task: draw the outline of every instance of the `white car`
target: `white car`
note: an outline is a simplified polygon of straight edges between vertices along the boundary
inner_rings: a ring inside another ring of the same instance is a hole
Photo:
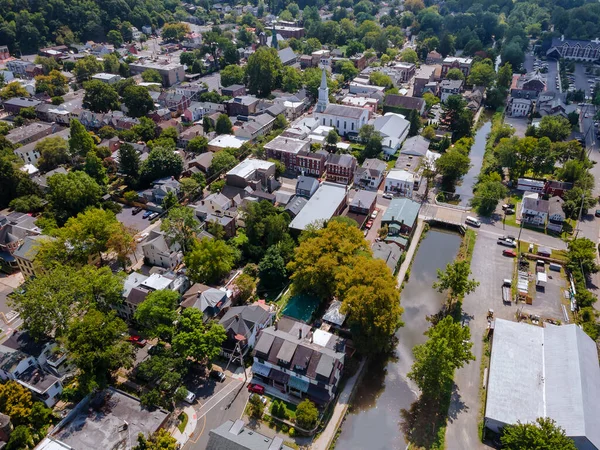
[[[196,398],[196,396],[193,392],[187,391],[187,394],[183,401],[187,402],[189,404],[193,404]]]
[[[371,217],[371,219],[375,219],[377,216],[379,211],[376,209],[372,212]]]
[[[149,216],[149,220],[152,220],[158,216],[158,214],[159,213],[155,212],[153,213]]]
[[[382,196],[383,198],[388,199],[393,199],[393,195],[390,193],[384,193]]]
[[[149,234],[148,232],[143,232],[136,240],[137,243],[141,242],[146,238],[150,235]]]

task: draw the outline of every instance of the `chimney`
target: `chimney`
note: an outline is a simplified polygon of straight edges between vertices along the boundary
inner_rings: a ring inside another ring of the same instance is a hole
[[[302,337],[302,330],[300,327],[298,331],[299,338],[301,341]]]

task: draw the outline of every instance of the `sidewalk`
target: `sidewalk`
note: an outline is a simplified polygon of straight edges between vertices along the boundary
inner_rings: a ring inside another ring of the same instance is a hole
[[[419,243],[421,235],[423,231],[424,227],[424,221],[419,218],[418,221],[417,228],[411,240],[410,246],[406,254],[404,261],[401,266],[397,276],[398,283],[399,287],[403,283],[405,275],[410,265],[415,253]]]
[[[195,409],[191,406],[186,406],[183,410],[188,417],[188,421],[185,428],[182,434],[177,427],[176,425],[172,431],[172,435],[177,441],[182,448],[189,438],[195,430],[197,425],[197,415]]]
[[[326,427],[318,438],[313,443],[310,448],[313,450],[328,450],[329,447],[345,415],[356,384],[362,373],[367,359],[364,357],[357,371],[347,382],[335,406],[334,411]]]

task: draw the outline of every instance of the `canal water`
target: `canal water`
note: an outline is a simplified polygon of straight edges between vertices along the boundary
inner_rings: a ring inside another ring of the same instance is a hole
[[[482,166],[486,143],[488,134],[490,133],[492,125],[490,121],[486,121],[477,131],[474,138],[474,143],[470,151],[469,156],[471,160],[471,166],[467,174],[464,176],[459,185],[456,186],[455,193],[460,196],[460,206],[467,206],[472,198],[473,196],[473,188],[478,178]]]
[[[431,228],[421,242],[412,265],[410,277],[401,294],[401,302],[404,312],[402,319],[405,325],[397,331],[398,344],[393,354],[371,364],[355,394],[351,408],[342,427],[342,431],[335,448],[339,450],[384,450],[395,449],[404,450],[407,444],[400,427],[401,420],[400,409],[408,409],[417,396],[413,384],[405,378],[413,362],[412,347],[427,341],[423,333],[430,327],[425,317],[439,312],[445,296],[432,289],[432,284],[437,278],[437,268],[443,268],[456,257],[462,238],[457,234]]]

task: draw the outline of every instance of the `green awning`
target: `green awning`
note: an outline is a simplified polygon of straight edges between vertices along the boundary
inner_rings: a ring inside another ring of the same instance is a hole
[[[309,382],[293,376],[290,376],[290,378],[287,383],[289,387],[300,391],[304,393],[308,391],[309,386]]]

